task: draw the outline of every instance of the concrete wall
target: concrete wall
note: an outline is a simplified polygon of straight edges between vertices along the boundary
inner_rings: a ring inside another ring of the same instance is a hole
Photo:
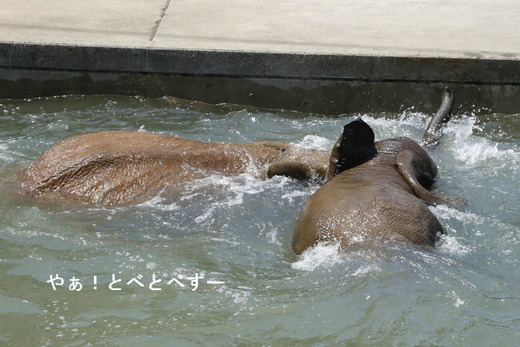
[[[456,112],[491,113],[520,113],[520,60],[504,59],[409,57],[362,56],[217,51],[166,50],[145,48],[126,48],[0,43],[0,98],[19,98],[68,94],[118,94],[157,97],[168,95],[214,103],[237,103],[269,108],[280,108],[333,115],[347,113],[389,111],[397,111],[413,107],[418,111],[430,112],[437,107],[443,87],[448,85],[456,91]]]

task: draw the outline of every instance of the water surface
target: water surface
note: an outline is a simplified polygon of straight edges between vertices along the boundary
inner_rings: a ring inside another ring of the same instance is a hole
[[[46,205],[13,193],[9,181],[55,142],[72,135],[95,131],[123,129],[155,132],[205,141],[243,142],[269,140],[289,142],[310,148],[330,150],[345,123],[360,115],[375,129],[376,139],[405,135],[419,141],[431,115],[406,110],[398,114],[348,114],[338,118],[287,111],[268,111],[232,105],[211,105],[167,99],[148,99],[113,96],[67,96],[22,100],[0,100],[0,344],[23,345],[180,345],[277,345],[300,344],[320,346],[336,344],[419,345],[513,345],[520,339],[520,217],[517,209],[520,204],[520,115],[454,115],[440,146],[430,154],[439,166],[439,179],[432,189],[437,194],[466,198],[469,204],[460,208],[435,207],[431,209],[448,232],[433,250],[404,243],[369,244],[349,254],[339,254],[335,246],[320,245],[297,258],[290,249],[291,230],[303,204],[319,185],[278,177],[264,182],[252,172],[234,177],[216,175],[190,183],[186,192],[177,196],[158,196],[140,205],[123,207],[95,207],[61,203]]]

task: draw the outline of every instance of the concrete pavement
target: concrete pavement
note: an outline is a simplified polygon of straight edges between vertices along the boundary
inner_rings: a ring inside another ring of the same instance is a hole
[[[340,111],[342,107],[375,102],[374,95],[360,99],[350,94],[397,90],[406,95],[422,88],[425,93],[434,86],[434,94],[444,84],[457,84],[462,91],[477,84],[509,98],[518,95],[520,82],[520,2],[513,0],[365,0],[333,0],[329,1],[303,0],[270,1],[264,0],[89,0],[3,0],[0,18],[0,98],[71,92],[109,92],[154,95],[169,93],[202,100],[250,103],[271,107],[284,106],[250,98],[251,93],[266,92],[264,98],[273,97],[268,90],[318,90],[325,86],[336,87],[353,98],[333,112]],[[296,108],[315,111],[329,101],[314,102],[309,99]],[[201,88],[214,84],[217,94],[202,95]],[[239,95],[245,86],[249,86],[248,98]],[[301,94],[282,98],[306,96]]]
[[[234,0],[110,0],[69,1],[65,0],[3,0],[0,15],[0,41],[43,44],[62,44],[74,46],[145,47],[176,49],[332,54],[465,58],[520,59],[520,2],[513,0],[484,1],[464,0],[431,1],[417,0],[390,0],[380,1],[340,0],[327,1],[303,0],[270,1]]]

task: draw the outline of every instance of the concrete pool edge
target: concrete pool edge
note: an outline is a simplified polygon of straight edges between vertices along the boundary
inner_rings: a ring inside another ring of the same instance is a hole
[[[0,98],[20,98],[69,94],[115,94],[157,97],[168,95],[214,103],[235,103],[271,108],[282,108],[314,113],[335,114],[359,112],[398,111],[403,108],[415,107],[419,111],[429,111],[437,105],[441,90],[446,84],[457,90],[458,112],[475,112],[520,113],[520,59],[487,59],[476,57],[465,58],[368,55],[287,53],[211,50],[164,49],[149,47],[118,47],[0,42]]]

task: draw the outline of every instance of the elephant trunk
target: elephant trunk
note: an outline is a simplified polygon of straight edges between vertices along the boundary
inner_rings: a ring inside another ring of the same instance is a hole
[[[441,104],[437,112],[433,117],[428,126],[424,134],[422,142],[423,147],[427,149],[431,149],[435,148],[438,144],[442,135],[442,129],[443,125],[449,121],[451,117],[452,107],[453,109],[454,92],[446,86],[443,93]]]

